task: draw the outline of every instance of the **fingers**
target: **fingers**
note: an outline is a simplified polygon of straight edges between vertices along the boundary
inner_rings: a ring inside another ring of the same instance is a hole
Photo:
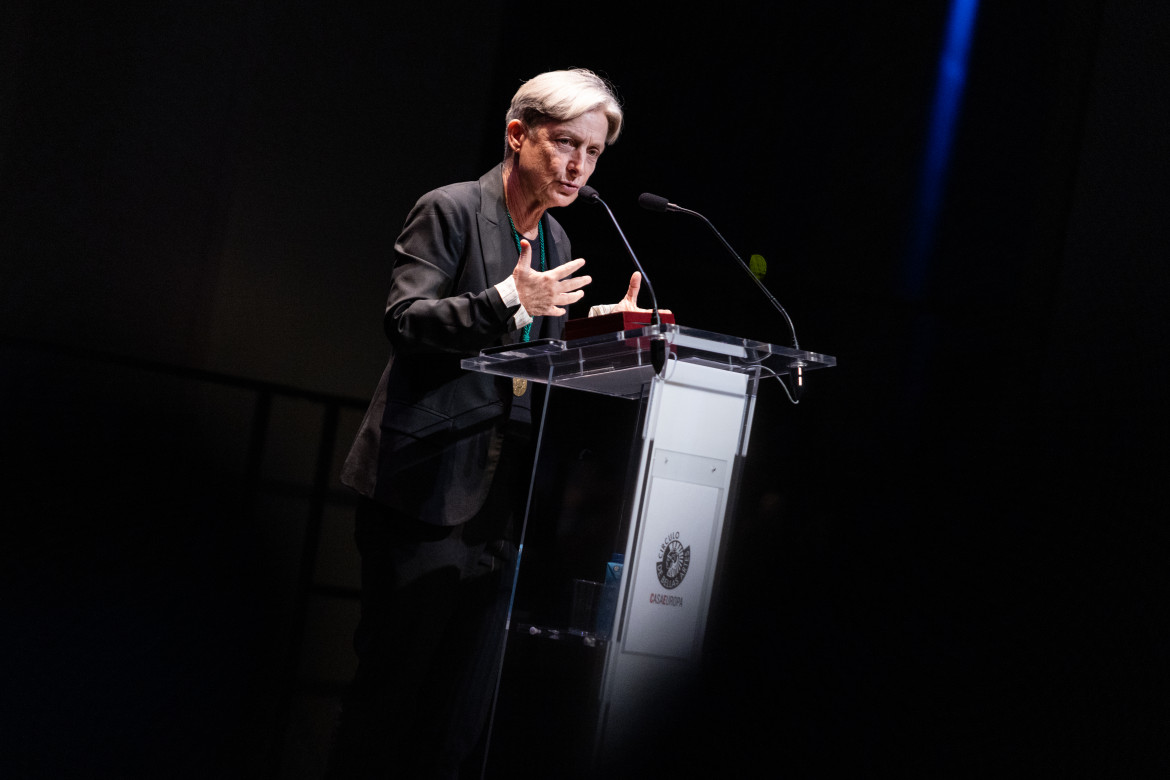
[[[577,291],[566,292],[559,294],[554,301],[557,306],[566,306],[576,302],[583,298],[584,294],[583,290],[575,290]]]
[[[646,309],[642,308],[637,305],[637,299],[640,289],[642,278],[640,272],[634,272],[631,277],[628,289],[626,294],[612,309],[613,312],[626,312],[649,313],[653,311],[652,309]],[[673,314],[669,309],[660,309],[658,314]]]
[[[586,260],[578,258],[548,271],[555,279],[562,280],[570,276],[584,266]]]
[[[531,245],[527,240],[522,238],[520,242],[521,250],[517,266],[524,269],[530,269],[532,254]]]
[[[551,303],[547,313],[553,316],[559,316],[565,314],[567,307],[583,298],[584,292],[578,288],[589,282],[586,276],[584,281],[578,284],[570,291],[562,287],[570,282],[577,282],[579,279],[574,279],[560,283],[561,289],[552,296]]]
[[[528,241],[521,239],[521,254],[513,273],[521,303],[529,314],[536,316],[560,316],[565,314],[567,306],[580,300],[584,295],[582,288],[591,283],[591,277],[586,275],[578,276],[572,275],[584,266],[585,261],[579,258],[544,272],[531,269],[531,247]]]
[[[584,295],[584,291],[578,290],[570,292],[564,292],[556,294],[553,299],[553,304],[549,309],[547,313],[553,316],[559,316],[566,313],[566,307],[582,299]]]
[[[559,294],[577,291],[591,283],[592,279],[590,275],[574,276],[571,275],[584,266],[586,260],[579,258],[545,272],[554,281],[554,291]],[[569,302],[573,302],[583,296],[583,293],[579,293]]]
[[[558,288],[560,291],[567,292],[578,290],[591,283],[592,279],[587,275],[577,277],[573,277],[563,280],[558,283]]]
[[[636,305],[641,283],[641,274],[636,271],[632,274],[625,298],[629,301],[631,305]]]

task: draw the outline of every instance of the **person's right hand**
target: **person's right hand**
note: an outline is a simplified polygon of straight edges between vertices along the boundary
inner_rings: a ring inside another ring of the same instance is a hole
[[[521,239],[521,255],[512,274],[521,303],[530,316],[559,316],[565,313],[565,307],[581,299],[584,294],[582,288],[591,282],[591,276],[572,277],[586,262],[580,258],[544,272],[531,269],[532,252],[530,243],[525,239]]]

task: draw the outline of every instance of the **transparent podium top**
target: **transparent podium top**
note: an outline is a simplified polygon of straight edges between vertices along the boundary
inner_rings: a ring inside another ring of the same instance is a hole
[[[669,360],[695,363],[760,377],[784,374],[795,368],[805,371],[836,366],[834,357],[748,339],[709,332],[667,323],[596,335],[569,341],[549,339],[487,349],[475,357],[464,359],[461,364],[464,369],[544,383],[614,396],[638,398],[655,373],[651,359],[651,341],[665,341]]]

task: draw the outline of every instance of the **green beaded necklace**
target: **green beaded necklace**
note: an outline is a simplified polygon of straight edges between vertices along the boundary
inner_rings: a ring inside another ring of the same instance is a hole
[[[546,265],[545,246],[543,230],[543,221],[538,221],[538,239],[540,251],[540,270],[543,272],[547,270]],[[515,226],[509,211],[506,210],[518,253],[522,251],[520,235]],[[530,339],[530,335],[532,324],[531,322],[524,327],[522,340],[527,343]]]

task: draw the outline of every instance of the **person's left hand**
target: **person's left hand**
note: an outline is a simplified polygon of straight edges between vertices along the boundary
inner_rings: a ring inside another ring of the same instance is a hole
[[[637,300],[641,284],[641,273],[636,271],[632,274],[626,295],[610,310],[610,313],[621,312],[639,312],[648,313],[654,311],[651,309],[640,308],[637,304]],[[668,309],[660,309],[658,312],[667,314],[672,313]]]

